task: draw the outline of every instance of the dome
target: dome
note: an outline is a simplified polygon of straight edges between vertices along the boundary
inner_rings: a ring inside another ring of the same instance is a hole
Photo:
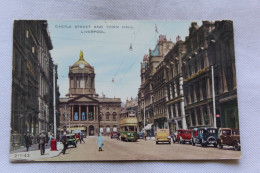
[[[83,70],[84,68],[84,72],[87,73],[92,73],[94,72],[94,68],[86,61],[85,60],[83,56],[83,52],[81,50],[80,53],[80,57],[78,61],[74,63],[72,67],[71,68],[72,72],[79,72],[79,70]]]

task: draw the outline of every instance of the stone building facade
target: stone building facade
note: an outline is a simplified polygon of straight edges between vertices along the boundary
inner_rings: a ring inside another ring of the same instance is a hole
[[[166,105],[167,117],[169,128],[171,133],[175,133],[177,129],[186,129],[187,127],[185,115],[184,104],[183,80],[182,69],[182,57],[185,53],[186,51],[184,43],[179,36],[176,39],[176,43],[175,45],[168,53],[165,57],[164,60],[166,76],[166,83],[165,87],[166,97]]]
[[[101,98],[96,92],[95,87],[95,76],[94,67],[84,60],[83,53],[81,51],[79,60],[69,67],[69,92],[66,96],[66,98],[60,98],[60,112],[61,116],[60,123],[60,127],[69,130],[80,129],[88,135],[92,136],[97,135],[99,131],[106,134],[112,131],[119,131],[119,125],[121,109],[121,98],[106,98],[104,94]]]
[[[13,53],[12,86],[12,96],[11,119],[11,137],[10,141],[11,150],[19,148],[25,144],[24,137],[27,132],[34,136],[33,143],[36,143],[36,137],[41,130],[50,131],[50,124],[49,120],[50,116],[50,102],[54,102],[49,98],[50,92],[50,85],[53,83],[50,80],[49,62],[53,60],[49,52],[52,48],[52,45],[47,25],[47,21],[42,20],[40,21],[24,21],[20,20],[14,22],[13,43]]]
[[[198,26],[196,22],[192,22],[189,30],[189,34],[183,42],[178,35],[175,44],[171,42],[167,42],[165,37],[161,36],[154,51],[149,50],[149,56],[145,55],[141,64],[141,85],[138,92],[138,120],[140,125],[152,124],[152,131],[158,128],[169,128],[171,133],[175,132],[179,129],[189,129],[197,127],[214,127],[214,116],[217,116],[216,123],[216,127],[226,127],[239,128],[237,100],[236,77],[234,48],[233,25],[232,21],[217,21],[215,22],[203,21],[202,26]],[[214,74],[214,88],[216,107],[216,115],[213,112],[212,66]],[[168,45],[167,49],[159,48],[161,44],[164,48]]]
[[[190,29],[190,33],[185,42],[187,47],[187,51],[183,58],[184,62],[183,69],[184,78],[185,110],[189,129],[190,128],[204,126],[214,126],[214,116],[219,115],[216,119],[217,127],[226,127],[239,128],[238,121],[237,95],[236,84],[235,58],[234,54],[233,21],[217,21],[213,23],[204,20],[202,26],[198,27],[196,23],[192,23]],[[216,107],[216,115],[213,114],[213,101],[212,78],[212,69],[214,73],[214,87]]]
[[[164,57],[167,53],[173,46],[172,42],[166,39],[166,36],[160,34],[158,42],[154,50],[149,50],[149,55],[144,55],[143,62],[141,62],[141,85],[138,92],[138,119],[141,130],[148,124],[152,124],[156,127],[150,130],[153,130],[162,124],[164,124],[165,120],[163,117],[165,117],[165,106],[163,103],[165,102],[164,89],[164,76],[162,76],[163,73],[158,74],[157,70],[157,66],[162,62]],[[163,81],[161,84],[155,80],[159,79]],[[157,72],[156,77],[153,75]],[[163,88],[159,88],[162,86]],[[160,86],[157,85],[160,84]]]

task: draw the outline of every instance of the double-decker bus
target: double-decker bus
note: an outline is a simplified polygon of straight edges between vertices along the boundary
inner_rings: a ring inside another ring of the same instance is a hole
[[[120,121],[120,131],[121,141],[137,141],[137,128],[138,122],[136,116],[134,112],[127,112],[122,114],[122,119]]]

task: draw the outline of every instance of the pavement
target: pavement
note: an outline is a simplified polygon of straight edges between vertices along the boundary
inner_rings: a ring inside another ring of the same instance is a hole
[[[29,151],[26,151],[26,147],[23,147],[19,149],[11,151],[10,154],[9,158],[10,162],[32,162],[39,159],[55,157],[59,155],[61,152],[63,148],[63,145],[59,142],[57,142],[57,151],[49,151],[51,150],[50,145],[46,146],[45,147],[45,154],[43,155],[41,155],[40,151],[38,148],[38,144],[35,144],[30,147],[29,146]]]

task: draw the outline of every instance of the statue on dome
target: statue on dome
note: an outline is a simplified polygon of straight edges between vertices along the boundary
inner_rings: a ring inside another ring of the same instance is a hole
[[[83,55],[83,53],[80,49],[80,60],[84,60]]]

